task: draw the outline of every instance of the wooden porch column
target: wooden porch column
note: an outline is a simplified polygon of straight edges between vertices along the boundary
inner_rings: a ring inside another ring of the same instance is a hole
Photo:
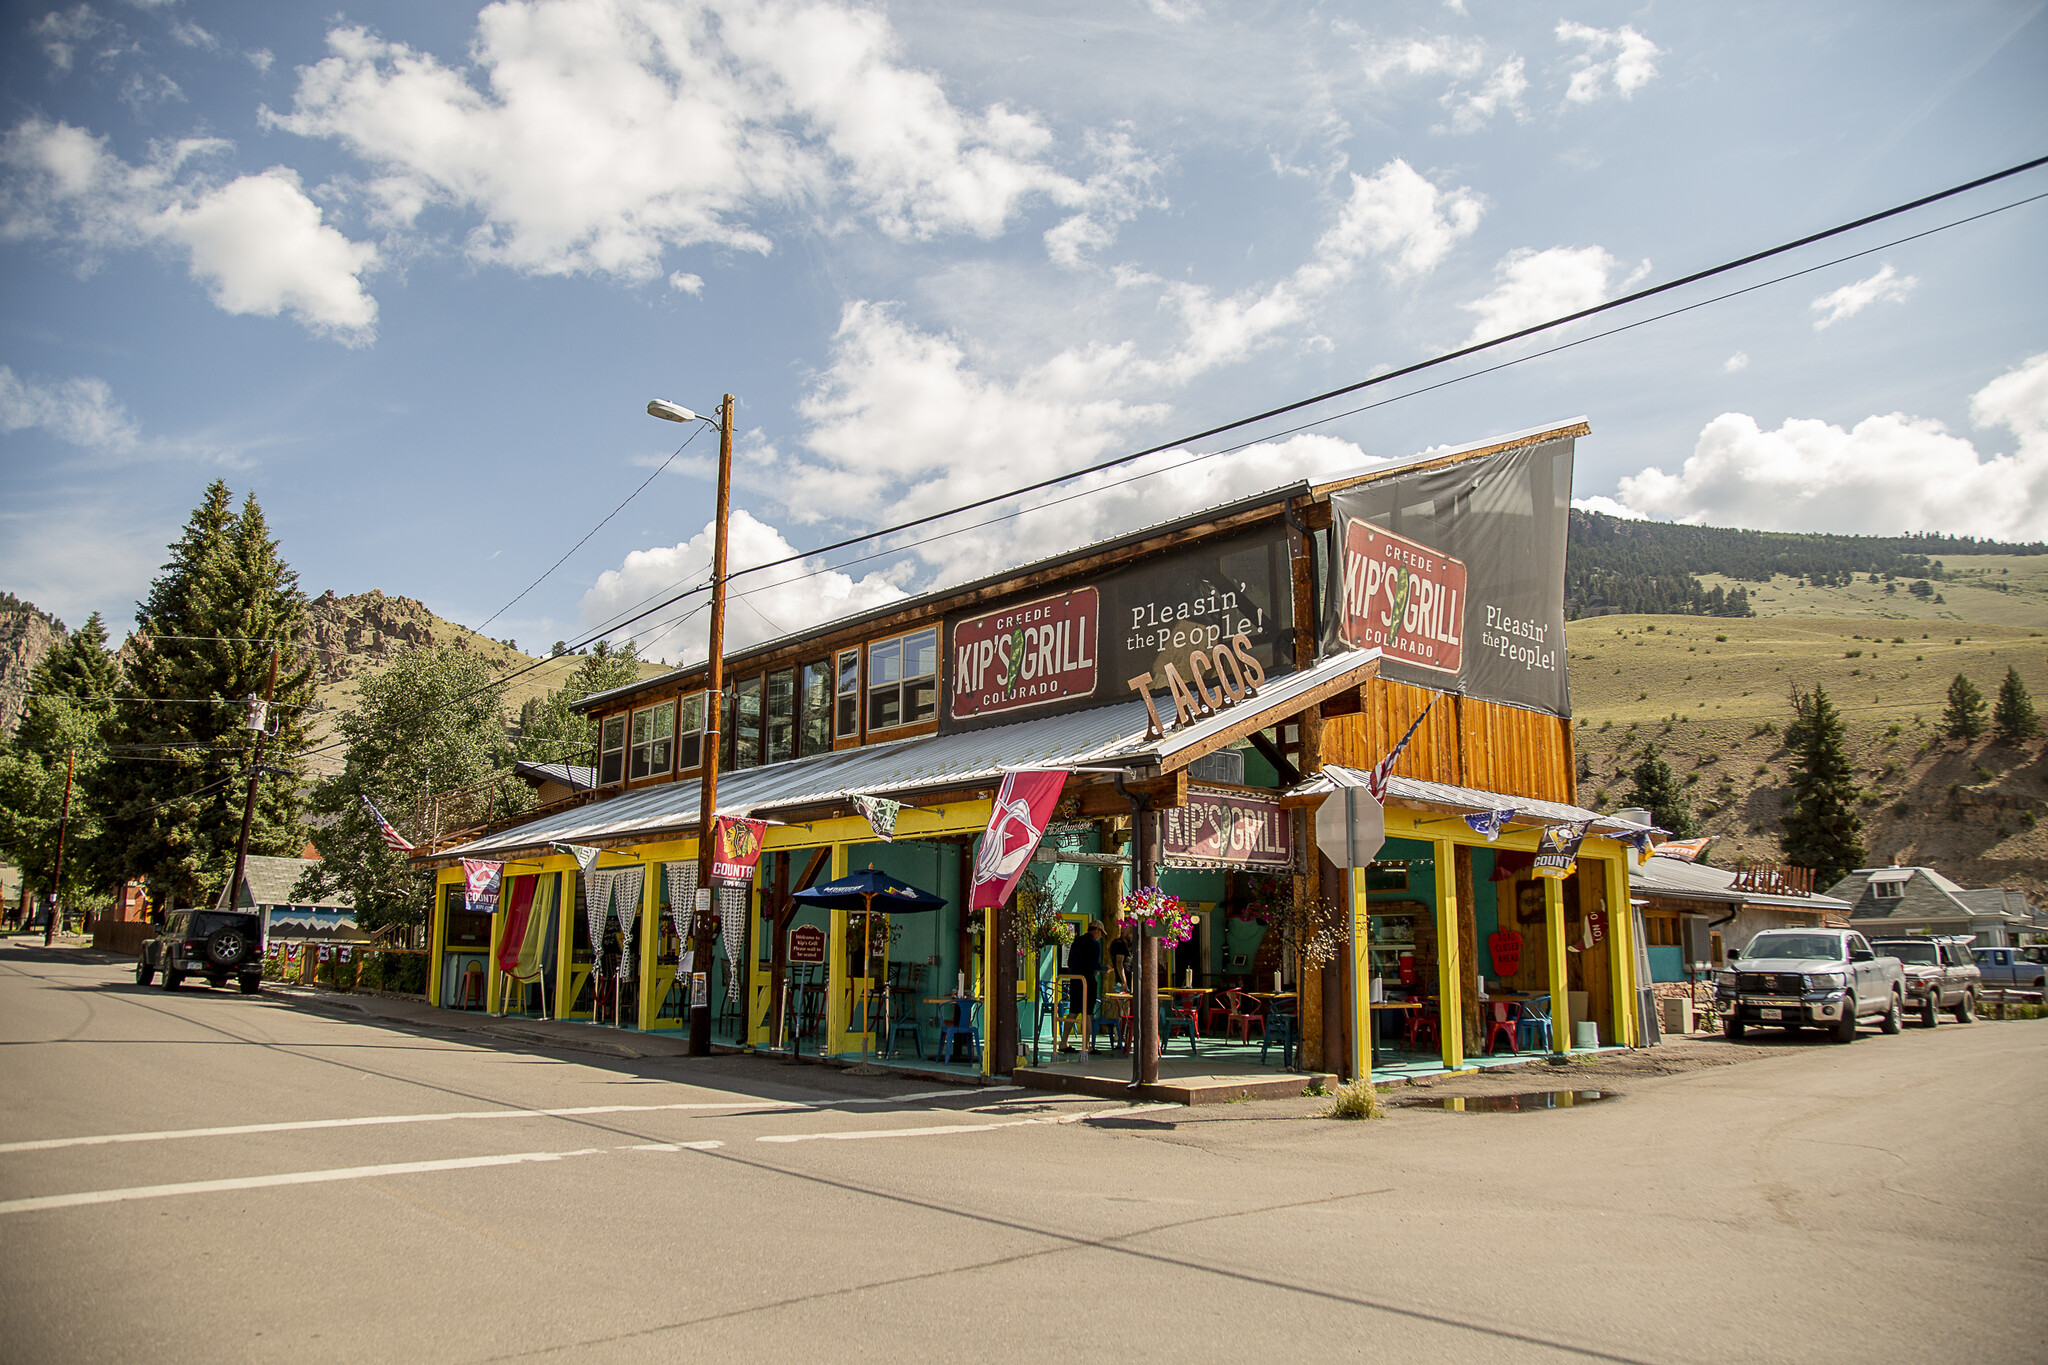
[[[1456,874],[1457,852],[1452,840],[1440,839],[1432,841],[1435,865],[1440,1054],[1445,1069],[1461,1069],[1464,1059],[1464,979],[1459,922],[1462,912]]]
[[[428,997],[437,1008],[445,1007],[442,976],[445,935],[445,883],[437,879],[434,885],[428,923]]]
[[[1457,843],[1453,848],[1456,861],[1455,874],[1458,902],[1459,951],[1463,974],[1463,1030],[1465,1055],[1476,1056],[1483,1048],[1484,1022],[1481,1003],[1478,997],[1479,965],[1476,919],[1476,896],[1474,888],[1471,847]]]
[[[847,932],[849,911],[832,910],[827,912],[828,932],[826,984],[826,1010],[824,1050],[827,1055],[837,1054],[850,1020],[849,984],[846,976]],[[850,858],[850,845],[834,843],[831,847],[831,880],[836,881],[847,875]]]
[[[1608,1041],[1621,1046],[1638,1047],[1635,967],[1636,961],[1628,871],[1630,853],[1624,845],[1620,857],[1602,861],[1605,876],[1603,884],[1607,911],[1610,975],[1616,1036]]]
[[[1563,898],[1563,882],[1557,878],[1543,877],[1548,974],[1551,998],[1552,1032],[1552,1055],[1557,1058],[1569,1054],[1571,1043],[1566,938]]]

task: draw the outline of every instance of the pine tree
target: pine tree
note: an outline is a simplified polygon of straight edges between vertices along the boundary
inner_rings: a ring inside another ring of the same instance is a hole
[[[1854,808],[1859,792],[1845,749],[1845,725],[1819,685],[1809,694],[1794,693],[1795,720],[1787,729],[1787,742],[1793,753],[1791,810],[1785,818],[1781,846],[1789,864],[1815,869],[1817,885],[1831,885],[1866,860],[1861,821]]]
[[[348,748],[344,771],[315,785],[308,806],[320,825],[321,860],[304,875],[294,893],[311,899],[338,890],[349,893],[364,927],[423,922],[431,895],[432,875],[412,870],[405,855],[388,849],[361,800],[366,795],[408,840],[423,846],[431,833],[430,797],[477,786],[510,767],[502,714],[504,686],[494,681],[490,665],[474,652],[449,645],[408,650],[362,681],[357,710],[338,719],[335,729]],[[512,814],[532,799],[523,784],[510,783],[451,814],[455,823]]]
[[[2010,666],[2001,687],[1992,720],[1995,737],[2002,743],[2013,744],[2036,737],[2041,729],[2038,717],[2027,690],[2015,669]]]
[[[1668,831],[1673,838],[1690,839],[1700,832],[1682,784],[1654,745],[1646,746],[1630,775],[1633,788],[1628,797],[1629,804],[1649,809],[1652,823]]]
[[[592,653],[583,656],[562,686],[522,704],[519,714],[518,758],[528,762],[595,764],[595,744],[591,718],[572,711],[572,704],[585,697],[636,681],[640,675],[636,646],[631,640],[616,649],[600,639]]]
[[[93,903],[107,882],[94,856],[100,827],[84,789],[106,760],[101,732],[120,684],[120,673],[99,614],[94,613],[80,630],[70,633],[45,654],[30,678],[21,722],[11,740],[0,746],[0,853],[22,870],[28,884],[47,892],[54,870],[58,829],[63,820],[67,768],[74,764],[68,825],[65,829],[62,898],[67,907]]]
[[[264,695],[274,649],[280,657],[264,763],[288,773],[261,777],[249,848],[253,854],[296,855],[304,845],[295,756],[306,745],[306,709],[313,695],[311,655],[304,642],[306,605],[295,575],[282,559],[253,494],[236,513],[225,482],[212,483],[138,612],[136,633],[129,648],[128,688],[151,701],[120,705],[106,727],[115,752],[136,760],[106,765],[92,786],[104,827],[103,856],[110,875],[145,877],[153,894],[188,904],[209,902],[231,871],[253,750],[246,698]]]
[[[1968,678],[1958,673],[1948,689],[1946,708],[1942,720],[1942,732],[1946,737],[1972,741],[1984,735],[1986,706],[1980,691]]]

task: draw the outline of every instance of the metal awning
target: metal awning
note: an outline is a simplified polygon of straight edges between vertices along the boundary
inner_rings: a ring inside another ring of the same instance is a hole
[[[1377,673],[1380,650],[1342,652],[1302,670],[1267,681],[1255,696],[1160,736],[1150,735],[1147,706],[1141,699],[968,732],[917,737],[720,774],[717,813],[769,818],[780,812],[845,802],[855,795],[884,796],[914,804],[918,794],[1000,783],[1006,771],[1024,768],[1122,768],[1168,774],[1251,733],[1277,724],[1319,702],[1361,685]],[[698,827],[699,783],[692,779],[663,784],[546,815],[420,858],[429,864],[462,858],[496,858],[557,843],[613,844],[695,836]]]
[[[1591,821],[1589,832],[1602,836],[1615,837],[1655,831],[1658,827],[1566,804],[1475,789],[1395,775],[1388,779],[1387,798],[1443,809],[1461,814],[1513,809],[1512,824],[1546,825]],[[1287,793],[1290,800],[1327,795],[1337,790],[1337,784],[1328,774],[1338,765],[1326,765],[1324,772],[1293,787]],[[1365,780],[1363,771],[1339,769],[1354,774],[1361,786]]]

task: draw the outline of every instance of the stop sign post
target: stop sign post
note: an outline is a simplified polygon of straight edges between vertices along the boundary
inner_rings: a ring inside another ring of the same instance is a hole
[[[1338,767],[1326,767],[1324,773],[1338,789],[1325,799],[1315,815],[1316,842],[1324,857],[1347,870],[1346,946],[1350,956],[1351,1059],[1349,1068],[1353,1081],[1370,1079],[1370,993],[1359,951],[1360,920],[1364,913],[1357,869],[1369,864],[1385,844],[1384,807],[1365,784],[1364,774]]]

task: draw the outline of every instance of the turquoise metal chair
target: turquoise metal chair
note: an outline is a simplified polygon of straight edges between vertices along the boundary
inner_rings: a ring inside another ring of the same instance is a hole
[[[1521,1003],[1518,1024],[1518,1051],[1528,1050],[1532,1047],[1531,1038],[1538,1038],[1544,1050],[1551,1050],[1553,1024],[1550,1006],[1552,997],[1541,995]]]
[[[936,1058],[942,1064],[954,1059],[956,1046],[963,1041],[967,1044],[970,1059],[979,1060],[981,1045],[981,1001],[954,1001],[952,1020],[940,1027]]]
[[[1281,1009],[1276,1001],[1274,1005],[1267,1013],[1261,1039],[1260,1065],[1266,1064],[1269,1047],[1276,1043],[1280,1044],[1282,1051],[1282,1066],[1293,1066],[1299,1035],[1298,1013]]]
[[[1185,1034],[1189,1042],[1191,1056],[1199,1056],[1198,1043],[1198,1023],[1193,1010],[1170,1007],[1163,1000],[1159,1007],[1161,1048],[1163,1053],[1167,1044],[1175,1033]]]

